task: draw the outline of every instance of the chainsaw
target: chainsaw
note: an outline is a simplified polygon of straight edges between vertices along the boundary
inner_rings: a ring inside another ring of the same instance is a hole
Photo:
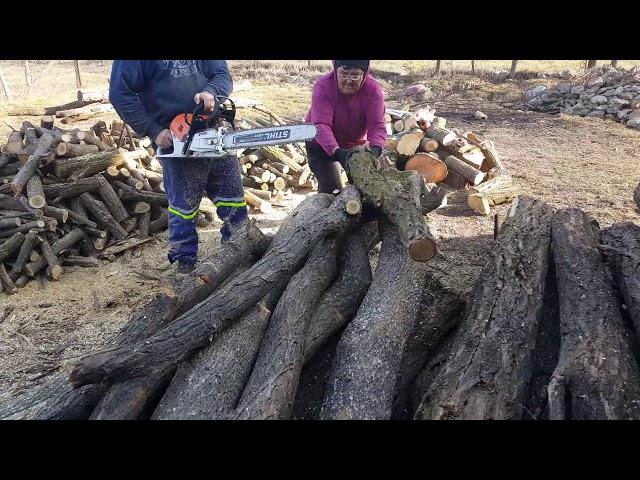
[[[265,128],[240,131],[236,131],[235,122],[236,106],[230,98],[222,96],[216,96],[216,106],[213,114],[204,114],[204,103],[199,104],[192,114],[181,114],[175,117],[170,126],[173,143],[173,149],[157,148],[157,158],[195,158],[199,157],[214,158],[228,156],[234,150],[292,143],[313,139],[317,134],[317,127],[312,124],[306,124]]]

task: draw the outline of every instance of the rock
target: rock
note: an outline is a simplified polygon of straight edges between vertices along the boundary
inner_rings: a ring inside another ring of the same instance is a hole
[[[615,90],[616,95],[619,95],[623,93],[624,91],[622,84],[621,86],[618,86]]]
[[[609,106],[606,111],[607,114],[613,116],[617,114],[620,110],[618,107],[613,106]]]
[[[640,118],[633,118],[635,119],[628,120],[626,124],[627,127],[640,130]]]
[[[610,89],[603,93],[603,95],[607,97],[611,97],[616,95],[616,90],[614,89]]]
[[[583,93],[584,93],[585,89],[583,86],[573,86],[571,89],[570,93],[579,95]]]
[[[408,87],[404,92],[405,95],[408,96],[416,95],[424,92],[428,89],[427,88],[424,84],[416,84]]]
[[[623,109],[618,112],[616,116],[617,116],[618,119],[625,120],[627,119],[629,114],[634,110],[630,109]]]
[[[598,110],[605,111],[609,108],[609,106],[605,104],[600,105],[596,106],[594,110]]]
[[[608,98],[602,95],[595,95],[590,99],[592,103],[597,104],[603,104],[608,103]]]
[[[587,84],[591,87],[599,87],[603,85],[604,85],[605,81],[603,78],[604,77],[596,77]]]
[[[622,93],[617,95],[617,96],[622,99],[628,100],[630,101],[634,99],[634,97],[633,93],[629,92],[626,92]]]
[[[557,90],[559,93],[566,94],[571,93],[571,86],[570,84],[562,83],[564,84],[560,84],[557,86]]]
[[[605,112],[601,110],[596,110],[584,115],[587,117],[593,117],[600,118],[604,118],[605,114]]]
[[[474,114],[474,118],[478,120],[485,120],[488,118],[487,115],[480,111],[476,111]]]
[[[548,89],[544,86],[539,86],[527,91],[526,93],[526,97],[527,99],[531,99],[542,96],[542,94]]]
[[[635,109],[640,109],[640,100],[635,100],[631,102],[630,103],[630,108]]]
[[[624,99],[615,97],[611,98],[610,97],[609,104],[611,106],[615,106],[620,108],[628,106],[630,104],[629,100]]]
[[[628,114],[627,119],[630,120],[639,119],[640,117],[640,109],[637,109],[633,110]]]

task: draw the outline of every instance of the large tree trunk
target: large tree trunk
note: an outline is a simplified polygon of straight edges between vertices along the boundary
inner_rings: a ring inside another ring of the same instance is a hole
[[[640,340],[640,227],[632,223],[615,224],[601,233],[604,245],[600,246],[605,252],[616,278],[617,283],[629,316],[633,324],[638,340]]]
[[[267,247],[269,240],[251,221],[245,228],[237,231],[229,242],[197,267],[195,271],[179,283],[175,291],[161,293],[138,312],[132,318],[107,344],[111,346],[120,346],[131,342],[140,341],[159,331],[176,318],[206,298],[243,260],[252,255],[259,256]],[[25,400],[5,409],[6,416],[23,410],[36,419],[76,420],[88,419],[105,392],[106,385],[88,385],[79,389],[72,389],[68,382],[68,377],[65,376],[46,389],[50,393],[36,395],[31,404]],[[124,383],[110,387],[118,390]]]
[[[532,369],[532,354],[541,318],[550,240],[550,225],[552,209],[540,201],[525,197],[514,204],[483,269],[471,300],[469,312],[461,325],[450,358],[431,386],[418,410],[416,417],[423,419],[520,419]]]
[[[303,268],[293,276],[275,308],[263,339],[255,365],[235,411],[229,417],[234,419],[273,420],[283,420],[291,417],[300,374],[304,360],[304,348],[307,325],[316,304],[336,273],[336,263],[339,240],[334,237],[327,237],[317,244]]]
[[[381,225],[382,250],[371,285],[355,317],[347,327],[339,342],[331,377],[322,406],[321,417],[325,419],[390,419],[403,355],[407,340],[415,325],[417,312],[425,283],[426,265],[412,260],[407,253],[394,226],[384,220]]]
[[[631,346],[631,333],[623,323],[619,302],[597,248],[598,242],[598,229],[581,209],[564,209],[555,214],[552,223],[552,242],[559,295],[560,320],[562,341],[559,360],[548,387],[550,419],[640,419],[640,377]]]
[[[362,194],[365,200],[380,208],[382,212],[397,229],[401,242],[409,251],[410,256],[416,261],[425,262],[431,259],[436,253],[436,243],[423,217],[420,205],[420,197],[422,190],[422,178],[414,171],[400,171],[388,166],[378,171],[376,167],[376,159],[373,154],[363,149],[358,149],[347,158],[347,170],[355,185]]]
[[[217,336],[209,346],[202,350],[192,358],[182,363],[153,415],[153,419],[218,419],[229,413],[235,408],[249,377],[260,347],[260,342],[268,324],[271,313],[288,281],[288,279],[273,289],[255,306]],[[313,221],[314,218],[331,205],[332,199],[331,195],[315,195],[305,201],[305,208],[297,210],[283,222],[279,230],[291,235],[295,229]]]
[[[67,362],[66,368],[70,375],[70,382],[77,387],[85,384],[106,381],[118,381],[137,376],[165,372],[187,358],[206,343],[209,337],[216,334],[251,307],[272,288],[296,271],[314,245],[327,235],[340,233],[357,220],[345,212],[346,203],[359,200],[359,193],[354,187],[346,187],[329,207],[316,217],[312,223],[294,230],[293,236],[278,231],[267,254],[251,268],[217,291],[209,299],[188,312],[157,334],[142,342],[117,348],[110,349]],[[297,209],[304,208],[304,201]]]

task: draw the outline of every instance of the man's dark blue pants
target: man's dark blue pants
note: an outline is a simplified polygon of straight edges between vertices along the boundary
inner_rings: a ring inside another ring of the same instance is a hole
[[[223,242],[228,240],[234,230],[246,222],[248,216],[238,159],[234,157],[200,159],[168,158],[162,159],[164,187],[169,203],[169,261],[195,264],[197,260],[198,239],[196,225],[200,202],[204,194],[208,197],[216,207],[217,216],[224,222],[221,230]]]

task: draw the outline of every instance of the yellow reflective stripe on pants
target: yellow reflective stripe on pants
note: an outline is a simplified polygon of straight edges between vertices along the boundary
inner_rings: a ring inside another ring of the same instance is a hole
[[[185,214],[171,207],[168,207],[168,211],[173,214],[178,216],[186,220],[190,220],[194,218],[199,212],[199,209],[197,209],[193,212],[189,214]]]
[[[230,202],[220,201],[213,204],[217,207],[225,206],[223,207],[234,207],[238,208],[242,207],[246,207],[246,201],[240,202]]]

